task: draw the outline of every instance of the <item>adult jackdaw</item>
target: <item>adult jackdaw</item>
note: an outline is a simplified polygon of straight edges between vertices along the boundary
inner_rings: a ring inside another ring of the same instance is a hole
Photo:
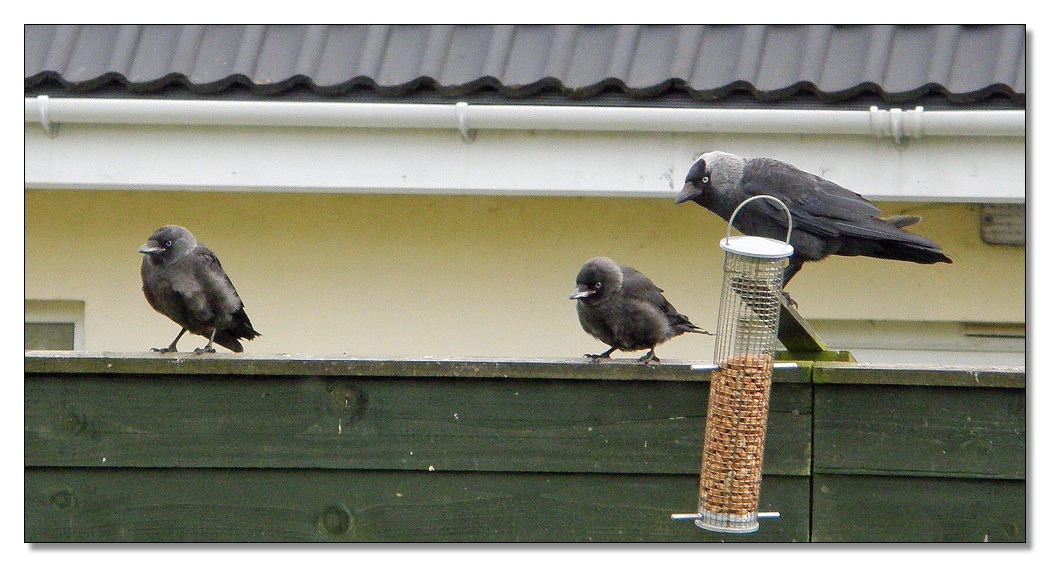
[[[807,261],[818,261],[830,255],[863,256],[928,264],[953,262],[933,240],[901,229],[921,221],[919,216],[898,216],[883,218],[880,210],[861,196],[819,176],[803,171],[787,163],[769,158],[746,158],[720,151],[711,151],[701,155],[689,170],[682,189],[675,199],[676,204],[693,201],[728,221],[739,203],[755,195],[770,195],[784,202],[791,212],[793,227],[790,243],[795,249],[784,274],[784,287]],[[786,214],[772,201],[762,199],[751,202],[741,210],[734,221],[734,228],[745,234],[783,240],[787,230]]]
[[[177,352],[176,344],[186,331],[210,338],[206,346],[194,350],[195,354],[214,353],[213,343],[217,343],[235,352],[244,352],[238,338],[250,340],[261,335],[254,330],[238,294],[215,254],[197,241],[189,231],[181,226],[170,225],[158,228],[138,250],[144,256],[141,267],[143,291],[147,301],[155,310],[171,319],[183,328],[168,347],[150,349],[159,352]]]
[[[663,295],[663,291],[643,274],[632,268],[619,265],[606,257],[596,257],[584,263],[576,278],[577,287],[569,298],[577,301],[576,308],[581,325],[586,332],[611,347],[603,353],[585,355],[596,362],[617,350],[628,351],[651,349],[638,360],[645,363],[660,362],[654,351],[656,346],[685,332],[712,334],[692,324],[685,315],[679,313]]]

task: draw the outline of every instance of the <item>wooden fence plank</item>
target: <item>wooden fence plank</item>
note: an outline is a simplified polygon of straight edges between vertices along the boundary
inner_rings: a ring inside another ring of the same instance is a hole
[[[29,542],[281,542],[306,541],[411,542],[592,542],[805,541],[809,535],[808,477],[765,477],[762,492],[762,508],[780,511],[782,518],[762,520],[758,533],[744,535],[720,534],[699,529],[691,522],[671,521],[670,514],[696,511],[697,478],[683,475],[516,474],[288,469],[155,469],[25,468],[25,539]]]
[[[699,470],[709,382],[536,379],[376,378],[300,376],[269,377],[113,375],[27,375],[25,382],[25,464],[37,466],[94,466],[295,467],[499,471],[602,472],[690,474]],[[809,474],[811,417],[809,385],[777,382],[772,390],[766,474]]]
[[[965,478],[983,478],[1024,479],[1026,462],[1026,407],[1025,390],[1010,388],[884,386],[859,384],[837,385],[815,385],[814,402],[814,472],[903,475],[946,476]]]
[[[927,477],[899,477],[815,474],[813,481],[813,542],[1023,542],[1027,540],[1026,509],[1026,482],[1013,480],[933,478]]]

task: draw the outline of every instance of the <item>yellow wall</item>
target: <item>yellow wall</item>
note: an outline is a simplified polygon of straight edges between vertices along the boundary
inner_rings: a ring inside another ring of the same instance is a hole
[[[218,255],[245,303],[248,315],[263,336],[246,345],[246,352],[386,356],[451,356],[576,357],[606,348],[580,330],[570,295],[578,267],[590,257],[603,254],[648,274],[680,311],[705,328],[715,327],[723,257],[717,243],[725,234],[725,222],[692,203],[676,206],[668,199],[158,192],[26,190],[25,195],[25,300],[85,300],[85,349],[92,351],[143,351],[168,344],[179,329],[150,308],[141,294],[137,249],[154,229],[165,224],[183,224]],[[806,266],[788,288],[808,318],[1012,322],[1025,322],[1025,248],[985,245],[979,238],[978,205],[897,203],[881,205],[886,214],[920,214],[925,220],[911,229],[938,240],[956,263],[928,266],[858,258],[835,258]],[[660,357],[710,360],[714,339],[688,334],[658,348]],[[181,351],[204,345],[200,337],[183,337]]]

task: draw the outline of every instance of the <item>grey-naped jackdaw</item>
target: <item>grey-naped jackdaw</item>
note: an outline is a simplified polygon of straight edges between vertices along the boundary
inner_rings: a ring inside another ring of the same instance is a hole
[[[791,212],[793,227],[790,243],[795,249],[784,274],[784,287],[807,261],[818,261],[830,255],[863,256],[928,264],[953,262],[933,240],[901,229],[921,221],[919,216],[896,216],[883,218],[880,210],[860,195],[826,179],[799,169],[785,162],[768,158],[746,158],[720,151],[711,151],[701,155],[689,170],[682,189],[675,199],[676,204],[691,200],[728,221],[739,204],[754,195],[770,195],[784,202]],[[779,206],[767,200],[755,200],[742,209],[734,220],[734,228],[745,234],[784,240],[787,228],[786,216]]]
[[[183,327],[168,347],[151,349],[160,352],[177,352],[176,344],[186,331],[210,338],[206,346],[194,350],[195,354],[214,353],[213,342],[235,352],[244,352],[239,339],[251,340],[261,335],[254,330],[238,294],[215,254],[197,241],[187,229],[175,224],[158,228],[137,251],[144,255],[141,268],[144,295],[151,307]]]
[[[595,361],[609,357],[615,350],[630,351],[650,349],[639,361],[647,363],[660,361],[655,352],[656,346],[676,336],[689,332],[694,333],[711,334],[690,322],[686,316],[679,313],[663,295],[663,291],[642,273],[628,266],[621,266],[606,257],[596,257],[584,263],[576,278],[577,287],[569,298],[577,301],[576,308],[581,325],[586,332],[611,347],[603,353],[585,355]]]

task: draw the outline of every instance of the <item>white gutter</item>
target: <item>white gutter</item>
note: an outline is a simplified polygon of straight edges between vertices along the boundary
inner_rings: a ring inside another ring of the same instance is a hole
[[[25,99],[25,123],[38,123],[53,137],[58,123],[205,126],[458,129],[469,142],[475,129],[647,132],[871,135],[876,137],[915,138],[926,136],[968,136],[1025,137],[1025,110],[947,110],[925,111],[920,106],[912,110],[871,108],[865,111],[837,110],[681,108],[502,105],[366,103],[108,99],[51,98],[40,96]]]

